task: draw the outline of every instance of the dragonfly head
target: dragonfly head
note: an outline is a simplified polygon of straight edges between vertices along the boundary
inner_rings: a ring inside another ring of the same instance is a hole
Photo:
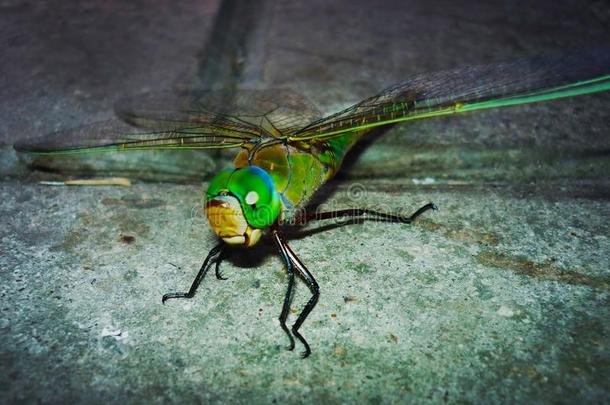
[[[279,215],[281,204],[279,195],[269,174],[258,166],[248,166],[242,168],[225,170],[218,174],[211,182],[206,195],[205,213],[214,232],[229,244],[250,247],[257,243],[262,235],[262,231],[273,224]]]

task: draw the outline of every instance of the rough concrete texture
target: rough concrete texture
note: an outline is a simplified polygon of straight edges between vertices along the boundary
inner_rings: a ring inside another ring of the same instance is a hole
[[[153,2],[67,5],[19,1],[2,3],[4,63],[1,96],[3,182],[0,186],[0,261],[2,300],[0,323],[0,402],[201,402],[205,403],[606,402],[610,401],[609,229],[608,94],[396,126],[353,155],[352,161],[318,199],[329,207],[368,207],[406,213],[431,200],[440,207],[411,226],[379,223],[314,225],[289,233],[292,247],[317,278],[323,295],[302,330],[314,350],[307,361],[284,349],[288,342],[276,321],[286,286],[285,272],[269,240],[249,251],[237,250],[221,265],[227,280],[206,279],[193,300],[160,303],[162,293],[186,289],[215,240],[202,213],[202,194],[209,174],[227,161],[226,155],[208,154],[196,183],[196,164],[180,163],[188,175],[170,172],[180,158],[167,155],[130,155],[128,167],[152,159],[165,169],[144,174],[122,167],[134,177],[192,183],[140,182],[129,188],[56,188],[39,186],[35,180],[71,175],[31,172],[8,147],[19,137],[110,117],[112,103],[122,95],[153,88],[188,84],[195,74],[218,3],[183,3],[181,7]],[[240,61],[242,87],[290,87],[305,94],[327,112],[346,106],[414,73],[562,51],[608,40],[609,12],[606,2],[561,1],[545,4],[493,1],[488,3],[403,1],[364,2],[267,2]],[[310,296],[306,287],[299,282],[292,305],[291,321]]]

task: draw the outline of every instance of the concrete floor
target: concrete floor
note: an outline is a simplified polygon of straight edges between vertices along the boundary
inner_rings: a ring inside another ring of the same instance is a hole
[[[182,88],[211,81],[203,62],[218,7],[217,1],[182,2],[180,7],[145,1],[115,4],[6,1],[1,5],[4,69],[0,89],[1,168],[0,199],[0,265],[2,308],[0,319],[0,399],[2,403],[180,402],[227,403],[583,402],[602,403],[610,400],[610,317],[608,312],[610,281],[610,211],[608,94],[396,126],[354,153],[349,164],[318,198],[332,207],[368,206],[407,213],[432,200],[440,207],[411,226],[371,223],[306,229],[291,233],[291,245],[317,278],[323,295],[302,330],[314,350],[307,361],[284,349],[288,342],[277,321],[286,284],[285,272],[269,241],[250,251],[236,251],[222,266],[226,281],[207,278],[192,301],[159,302],[163,293],[187,288],[215,239],[202,215],[202,195],[210,175],[228,162],[227,154],[133,154],[81,162],[59,160],[41,163],[56,172],[33,171],[9,147],[19,138],[112,117],[112,103],[122,96],[149,89]],[[233,86],[253,88],[289,87],[306,95],[326,113],[345,107],[415,73],[575,49],[607,40],[610,14],[605,2],[562,1],[545,4],[494,1],[474,7],[469,2],[377,1],[302,2],[262,2],[255,23],[238,48],[225,51],[238,62],[239,78]],[[100,174],[127,174],[135,181],[131,188],[69,188],[40,186],[36,181],[88,174],[94,169]],[[297,284],[291,320],[310,296],[304,284]]]

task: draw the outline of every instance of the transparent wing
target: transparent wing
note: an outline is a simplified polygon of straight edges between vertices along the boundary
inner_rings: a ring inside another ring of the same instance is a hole
[[[121,100],[115,107],[116,115],[125,122],[106,121],[19,142],[14,146],[18,151],[36,154],[80,154],[131,150],[180,149],[216,149],[240,147],[250,143],[255,143],[267,138],[283,137],[289,131],[293,131],[318,118],[319,114],[307,100],[288,90],[245,90],[234,92],[197,92],[174,94],[167,92],[145,94]]]
[[[326,139],[379,126],[428,117],[453,114],[482,109],[528,103],[602,91],[610,89],[610,48],[606,47],[555,59],[541,58],[492,65],[464,67],[442,72],[417,75],[404,83],[392,87],[347,109],[312,123],[289,135],[288,140],[301,141],[313,139]]]
[[[157,129],[170,128],[186,123],[201,125],[212,124],[219,126],[230,126],[243,127],[244,131],[250,130],[255,132],[267,126],[274,132],[284,133],[298,129],[320,118],[320,113],[310,101],[293,91],[285,89],[271,89],[267,90],[205,91],[176,94],[167,92],[146,94],[121,100],[115,106],[116,115],[126,122],[137,127]]]
[[[195,125],[157,131],[145,130],[138,129],[116,120],[109,120],[48,134],[42,137],[27,139],[14,144],[16,151],[39,155],[54,154],[84,154],[133,150],[158,149],[216,149],[238,147],[242,146],[260,136],[252,136],[244,132],[238,132],[226,127],[212,128],[208,125],[205,129]]]

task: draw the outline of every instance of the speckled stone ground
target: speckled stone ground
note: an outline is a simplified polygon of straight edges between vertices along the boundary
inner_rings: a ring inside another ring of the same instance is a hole
[[[108,175],[113,165],[136,181],[131,188],[68,188],[40,186],[36,180],[74,175],[33,172],[9,148],[17,138],[111,116],[111,104],[122,94],[191,83],[217,9],[217,2],[189,2],[178,8],[146,2],[100,6],[93,3],[56,7],[47,2],[2,2],[3,54],[11,56],[0,87],[1,102],[0,267],[2,306],[0,317],[0,399],[1,403],[181,402],[228,403],[580,402],[603,403],[610,399],[610,301],[610,211],[608,94],[396,126],[356,152],[340,177],[330,183],[318,200],[332,207],[366,206],[407,213],[432,200],[440,207],[411,226],[379,223],[314,225],[290,233],[291,245],[316,276],[323,296],[302,330],[312,346],[313,356],[303,361],[283,348],[288,344],[277,320],[286,283],[285,272],[269,241],[250,251],[236,250],[222,266],[226,281],[206,278],[194,300],[160,303],[162,293],[188,287],[202,259],[215,241],[202,213],[202,196],[209,175],[227,162],[227,155],[137,154],[84,164]],[[372,8],[369,2],[266,2],[240,61],[242,87],[290,87],[305,94],[327,112],[346,106],[414,73],[577,48],[608,39],[608,8],[603,2],[564,1],[547,4],[492,2],[475,6],[467,2],[384,1]],[[291,320],[309,297],[306,285],[298,283]]]

